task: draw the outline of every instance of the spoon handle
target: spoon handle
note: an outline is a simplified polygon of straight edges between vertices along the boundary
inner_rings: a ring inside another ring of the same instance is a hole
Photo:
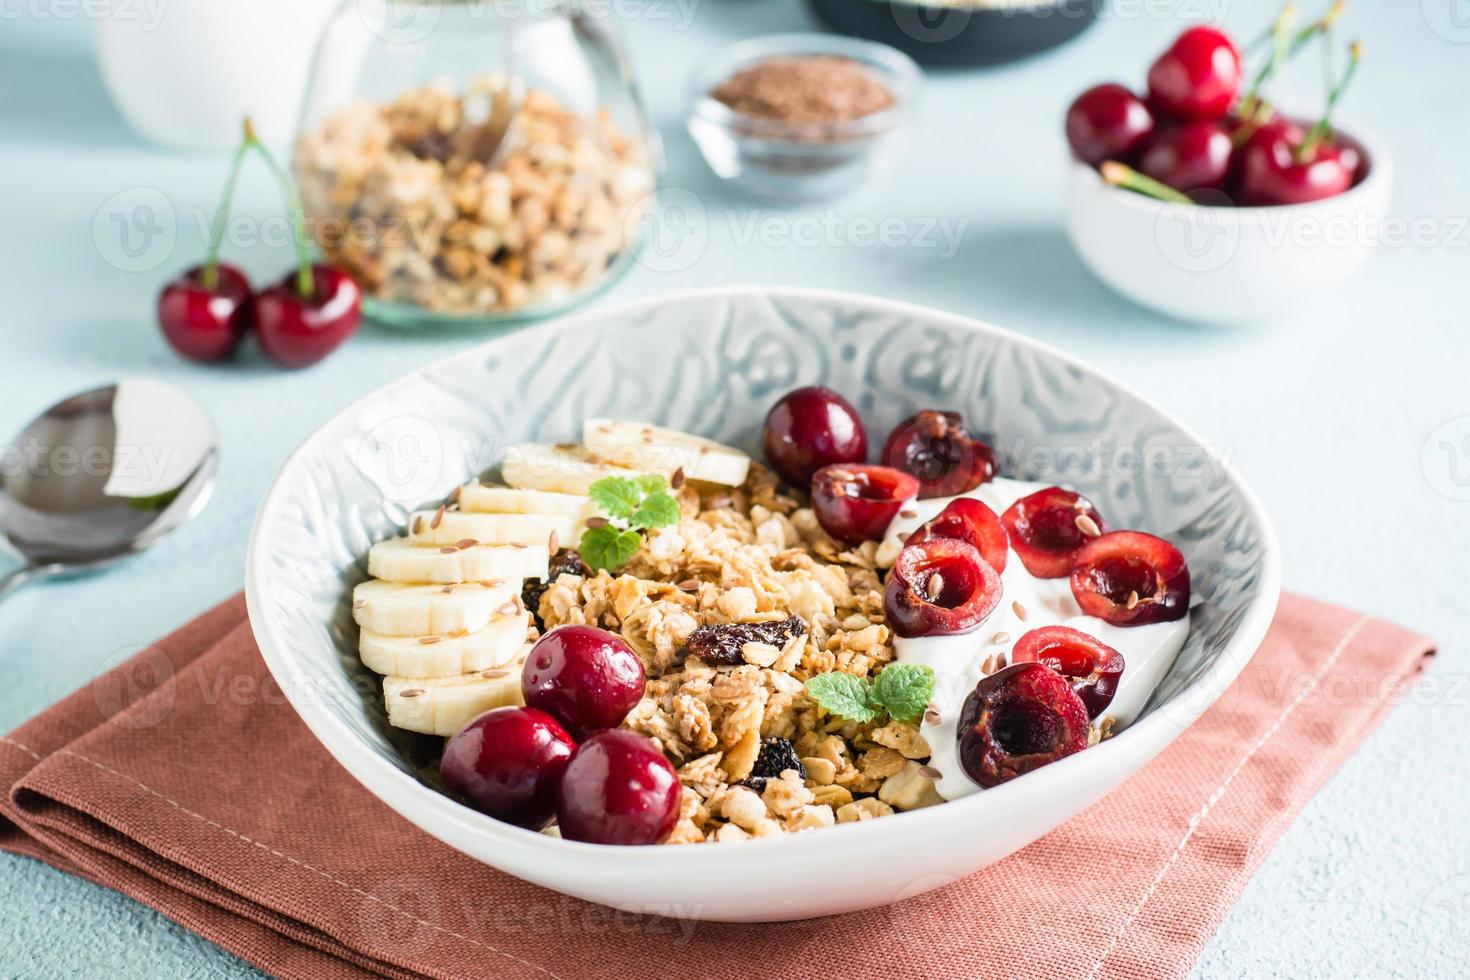
[[[40,566],[32,564],[25,564],[6,573],[0,574],[0,600],[4,599],[9,594],[39,575],[42,570]]]

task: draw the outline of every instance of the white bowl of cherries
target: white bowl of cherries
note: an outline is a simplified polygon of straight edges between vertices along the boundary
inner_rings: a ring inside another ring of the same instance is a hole
[[[1358,64],[1362,47],[1352,43],[1343,72],[1327,93],[1326,106],[1314,123],[1289,116],[1274,106],[1269,94],[1291,56],[1319,39],[1326,55],[1341,5],[1335,3],[1323,17],[1297,30],[1290,6],[1262,40],[1269,40],[1270,58],[1249,78],[1241,51],[1228,35],[1212,26],[1187,29],[1149,70],[1147,92],[1142,98],[1116,82],[1098,85],[1080,94],[1067,111],[1065,130],[1074,159],[1068,177],[1068,231],[1075,248],[1092,271],[1124,296],[1168,315],[1192,321],[1252,321],[1291,314],[1347,280],[1369,256],[1391,191],[1391,160],[1382,146],[1359,127],[1347,132],[1332,124],[1332,115]]]

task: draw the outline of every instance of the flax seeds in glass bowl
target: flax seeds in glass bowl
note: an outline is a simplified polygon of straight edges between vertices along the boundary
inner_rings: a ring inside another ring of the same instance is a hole
[[[729,46],[705,64],[694,76],[689,132],[714,173],[752,195],[784,201],[816,200],[841,194],[882,172],[902,147],[922,73],[909,57],[886,45],[821,34],[771,35]]]

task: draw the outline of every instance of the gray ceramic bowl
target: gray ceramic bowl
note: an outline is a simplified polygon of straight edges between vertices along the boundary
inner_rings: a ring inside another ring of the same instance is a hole
[[[1279,594],[1279,569],[1274,534],[1256,499],[1217,455],[1165,413],[1068,356],[1015,334],[942,312],[852,295],[797,290],[729,289],[688,293],[570,317],[484,344],[378,390],[327,423],[288,460],[259,512],[248,557],[247,588],[251,621],[265,660],[304,720],[334,757],[376,795],[425,830],[479,860],[550,888],[622,908],[722,920],[789,919],[877,906],[942,885],[1026,845],[1095,801],[1156,755],[1227,688],[1264,637]],[[785,390],[810,382],[834,386],[859,407],[875,440],[917,408],[952,408],[992,437],[1009,476],[1071,483],[1091,497],[1114,525],[1164,534],[1183,548],[1193,572],[1195,601],[1190,638],[1144,714],[1116,737],[1009,783],[944,805],[777,839],[698,847],[618,848],[572,842],[499,823],[445,797],[431,784],[436,741],[410,742],[386,726],[376,680],[359,665],[348,598],[370,544],[399,530],[412,510],[491,467],[507,443],[573,439],[586,415],[643,418],[756,450],[764,412]]]

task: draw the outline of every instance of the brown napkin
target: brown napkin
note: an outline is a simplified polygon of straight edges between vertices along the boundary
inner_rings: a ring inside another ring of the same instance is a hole
[[[454,977],[827,976],[959,975],[1184,976],[1255,868],[1301,807],[1399,697],[1432,648],[1429,640],[1382,621],[1287,595],[1265,644],[1235,685],[1163,754],[1117,791],[1050,835],[984,871],[896,906],[815,921],[759,925],[701,924],[629,915],[550,892],[473,862],[414,828],[373,798],[324,752],[287,704],[258,656],[240,598],[231,599],[0,740],[0,846],[126,893],[273,974],[288,977],[384,975]]]

